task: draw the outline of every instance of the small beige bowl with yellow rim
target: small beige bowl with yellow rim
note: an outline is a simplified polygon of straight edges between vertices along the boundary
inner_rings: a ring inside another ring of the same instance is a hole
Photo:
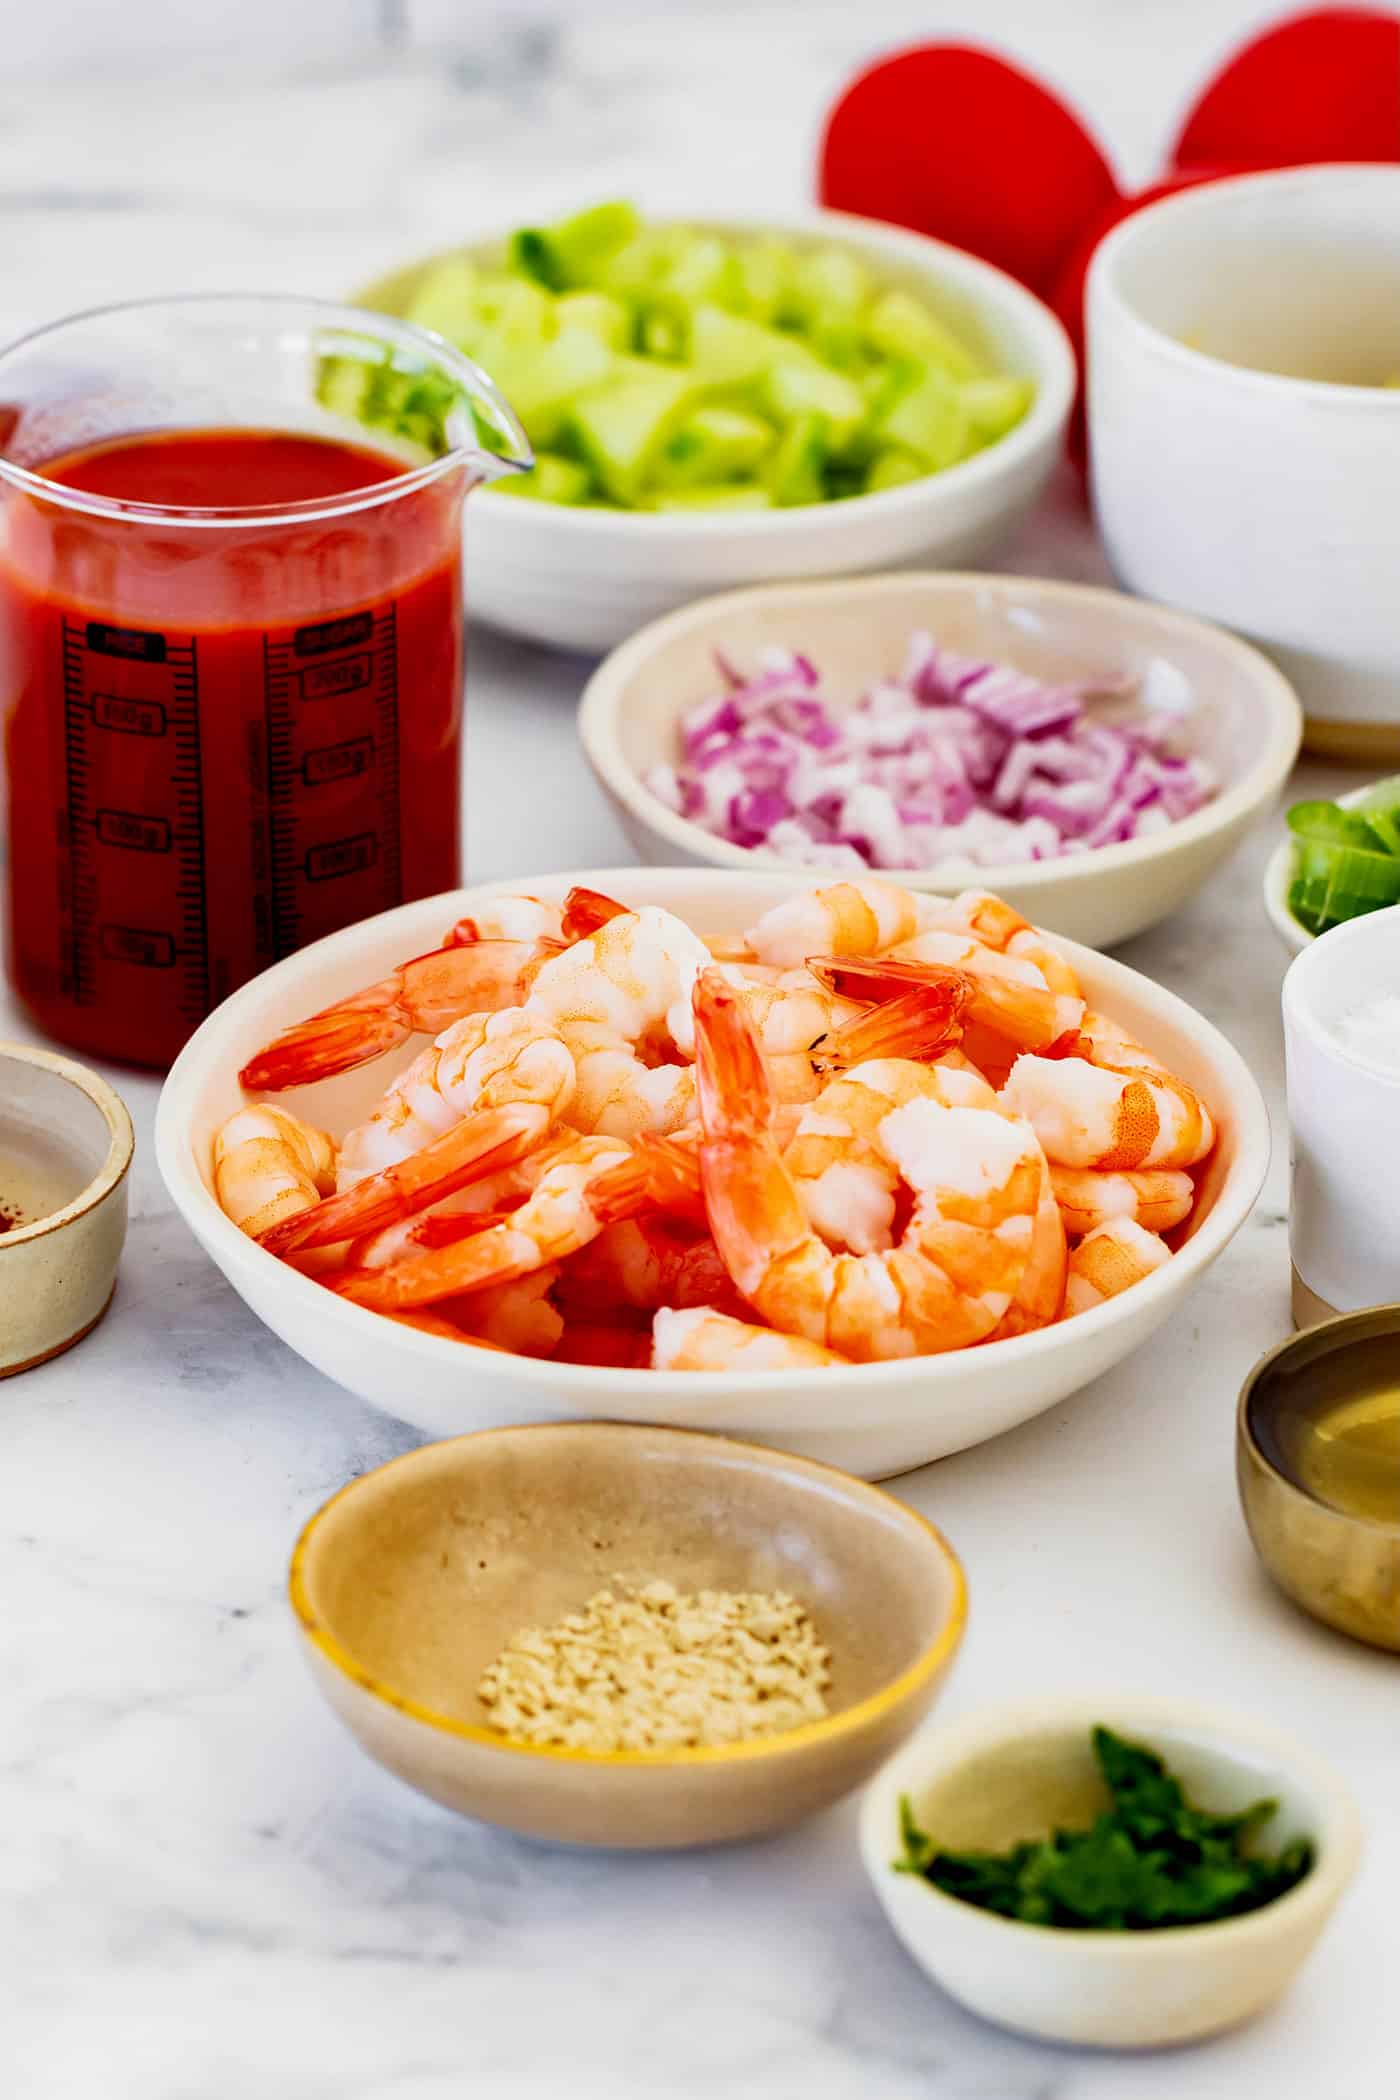
[[[309,1521],[294,1552],[289,1589],[315,1682],[368,1753],[415,1788],[456,1810],[529,1836],[607,1848],[678,1848],[746,1838],[798,1821],[855,1788],[906,1738],[933,1702],[963,1636],[967,1592],[957,1556],[927,1520],[879,1489],[807,1459],[700,1433],[616,1423],[544,1424],[481,1432],[418,1449],[349,1484]],[[476,1689],[486,1667],[519,1631],[553,1623],[611,1583],[635,1584],[664,1579],[680,1590],[786,1591],[807,1609],[832,1660],[827,1716],[784,1732],[715,1747],[599,1752],[513,1740],[493,1727]]]
[[[135,1149],[131,1120],[121,1099],[99,1076],[64,1056],[33,1046],[0,1043],[0,1377],[16,1374],[52,1358],[83,1338],[101,1319],[111,1299],[127,1227],[127,1172]]]

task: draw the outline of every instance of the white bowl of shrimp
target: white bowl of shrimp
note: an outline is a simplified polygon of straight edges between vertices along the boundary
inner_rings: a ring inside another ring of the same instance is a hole
[[[872,882],[816,893],[794,876],[634,867],[465,890],[397,909],[317,943],[238,990],[198,1030],[168,1075],[156,1121],[157,1161],[175,1203],[216,1265],[259,1317],[300,1355],[341,1385],[436,1438],[516,1422],[604,1417],[727,1432],[881,1479],[984,1441],[1043,1412],[1126,1357],[1170,1316],[1248,1216],[1268,1166],[1268,1116],[1252,1073],[1220,1032],[1173,994],[1095,951],[1039,935],[1005,907],[974,893],[951,904]],[[609,1024],[646,1040],[567,1036],[579,984],[601,975]],[[874,1151],[852,1158],[849,1102],[889,1087]],[[479,1014],[426,1038],[494,981],[494,1006],[528,988],[524,1012]],[[650,1232],[641,1262],[598,1229],[610,1219]],[[569,1260],[544,1263],[551,1218],[567,1217]],[[578,1051],[572,1094],[558,1095],[558,1037]],[[370,1061],[289,1087],[287,1079],[377,1048]],[[579,1188],[589,1190],[592,1238],[577,1235]],[[553,943],[593,923],[602,930],[558,952]],[[605,1210],[603,1182],[634,1202]],[[470,950],[438,952],[450,927]],[[487,1072],[510,1082],[482,1095]]]

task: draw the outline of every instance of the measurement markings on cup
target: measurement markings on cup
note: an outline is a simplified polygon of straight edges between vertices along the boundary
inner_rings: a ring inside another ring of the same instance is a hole
[[[65,993],[83,1006],[96,1003],[99,973],[106,964],[179,971],[177,1005],[184,1016],[197,1021],[208,1007],[209,969],[197,653],[195,640],[67,617],[62,622],[66,804],[63,823],[62,950]],[[134,906],[144,920],[152,909],[169,915],[166,925],[130,924],[127,915]],[[152,871],[138,880],[133,870],[140,865]]]

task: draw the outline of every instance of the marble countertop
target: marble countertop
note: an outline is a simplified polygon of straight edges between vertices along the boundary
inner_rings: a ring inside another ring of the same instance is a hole
[[[1317,1629],[1270,1590],[1249,1551],[1232,1484],[1233,1405],[1243,1372],[1288,1326],[1278,950],[1259,900],[1264,834],[1185,911],[1123,953],[1204,1010],[1244,1051],[1266,1088],[1281,1142],[1257,1212],[1175,1321],[1122,1368],[1023,1431],[899,1481],[897,1490],[945,1527],[970,1572],[972,1628],[941,1713],[1037,1688],[1160,1690],[1230,1704],[1297,1733],[1350,1778],[1369,1837],[1361,1880],[1291,1996],[1249,2029],[1202,2049],[1131,2058],[1043,2048],[984,2026],[926,1984],[887,1931],[858,1866],[853,1802],[774,1842],[707,1855],[609,1858],[538,1848],[450,1817],[372,1767],[331,1719],[299,1662],[282,1585],[298,1526],[340,1482],[409,1446],[414,1437],[312,1373],[248,1314],[171,1211],[150,1152],[154,1080],[113,1072],[138,1125],[131,1228],[119,1292],[106,1323],[72,1355],[0,1388],[0,2092],[29,2100],[453,2100],[476,2091],[535,2100],[1102,2100],[1365,2100],[1396,2089],[1400,2046],[1380,2022],[1395,1971],[1394,1889],[1400,1881],[1395,1663]],[[80,304],[179,285],[342,286],[465,228],[621,188],[663,201],[800,200],[814,111],[871,35],[821,5],[807,27],[760,6],[750,26],[797,81],[775,121],[725,43],[727,11],[583,32],[502,30],[480,49],[350,62],[264,86],[231,78],[79,77],[59,91],[0,87],[0,337]],[[466,791],[470,874],[484,879],[623,860],[627,849],[575,748],[570,717],[587,665],[477,632],[471,651]],[[1058,488],[999,566],[1102,580],[1104,566],[1072,485]],[[1077,46],[1096,79],[1118,49],[1114,120],[1140,142],[1146,95],[1093,0],[1080,0]],[[666,151],[681,84],[729,123],[734,151],[690,170]],[[0,1038],[34,1033],[0,996]],[[1205,30],[1208,10],[1194,1],[1167,13]],[[920,26],[895,5],[883,42]]]

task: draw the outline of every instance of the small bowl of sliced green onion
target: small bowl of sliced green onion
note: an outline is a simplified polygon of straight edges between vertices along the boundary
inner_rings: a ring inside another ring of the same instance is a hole
[[[1334,926],[1400,902],[1400,776],[1393,776],[1330,801],[1318,799],[1295,802],[1287,812],[1288,835],[1271,856],[1265,875],[1265,904],[1271,923],[1290,952],[1297,953]]]

